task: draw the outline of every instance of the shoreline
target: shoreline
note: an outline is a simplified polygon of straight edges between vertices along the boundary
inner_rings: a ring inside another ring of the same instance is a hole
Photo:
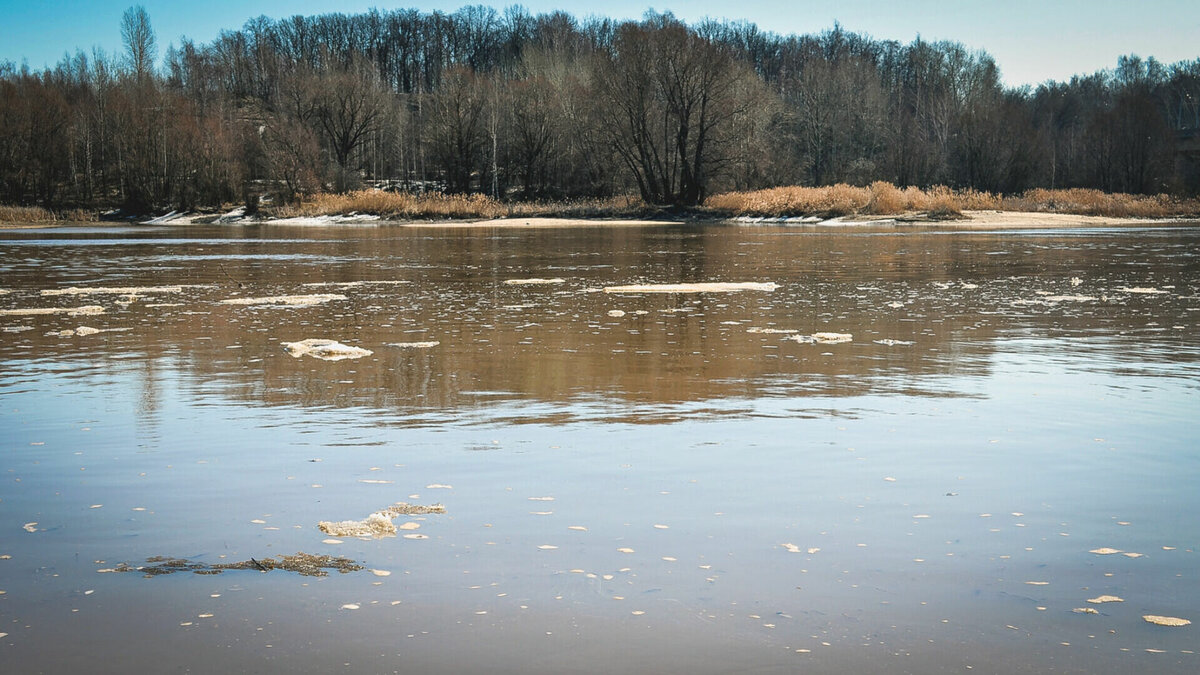
[[[533,217],[512,217],[480,219],[404,220],[354,214],[283,218],[246,218],[235,212],[222,215],[193,213],[168,215],[144,220],[74,222],[70,221],[33,222],[0,222],[0,230],[56,229],[81,226],[102,228],[111,227],[182,227],[206,225],[295,227],[374,226],[416,228],[484,229],[505,228],[540,229],[582,227],[645,227],[696,224],[722,224],[745,227],[766,226],[831,229],[885,228],[890,229],[939,229],[974,231],[1051,228],[1058,229],[1109,227],[1200,227],[1200,218],[1147,218],[1099,216],[1049,212],[985,211],[965,210],[961,218],[948,219],[932,218],[918,212],[891,216],[853,215],[830,218],[812,217],[706,217],[702,215],[680,218],[646,219],[631,218]]]

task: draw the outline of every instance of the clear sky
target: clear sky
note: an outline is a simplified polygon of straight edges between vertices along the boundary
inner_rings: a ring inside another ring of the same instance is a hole
[[[529,0],[520,3],[534,14],[562,9],[581,18],[594,13],[617,18],[639,18],[647,8],[671,12],[689,23],[706,17],[752,21],[761,29],[783,34],[821,32],[838,21],[848,30],[908,43],[918,35],[929,40],[951,39],[993,55],[1008,85],[1033,84],[1113,67],[1121,54],[1153,56],[1165,63],[1200,58],[1200,0],[841,0],[836,2],[744,0],[696,1],[658,0],[652,3],[627,1]],[[118,22],[132,0],[0,0],[0,61],[26,62],[34,69],[57,63],[65,53],[97,46],[114,53],[122,51]],[[332,12],[358,13],[373,7],[388,9],[403,7],[451,12],[466,4],[487,4],[502,10],[513,2],[420,1],[416,2],[308,0],[202,0],[190,2],[143,0],[158,38],[160,56],[183,35],[202,43],[212,40],[222,29],[240,28],[247,19],[264,14],[272,18]]]

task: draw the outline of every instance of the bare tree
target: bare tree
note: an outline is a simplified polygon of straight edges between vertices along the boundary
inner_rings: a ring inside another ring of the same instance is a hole
[[[596,75],[596,89],[608,137],[637,184],[642,197],[649,203],[682,206],[702,203],[710,177],[730,159],[718,145],[720,131],[746,104],[736,96],[739,79],[753,74],[733,61],[727,51],[704,39],[669,15],[654,16],[642,24],[626,23],[618,28],[613,52],[600,59]]]
[[[146,82],[153,72],[157,51],[155,34],[151,26],[149,16],[144,7],[139,4],[126,10],[122,17],[121,26],[122,41],[125,47],[128,67],[139,82]]]

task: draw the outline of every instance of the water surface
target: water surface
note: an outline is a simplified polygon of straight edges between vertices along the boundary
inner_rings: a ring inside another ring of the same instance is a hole
[[[547,229],[337,228],[260,226],[229,228],[70,228],[0,232],[0,310],[101,305],[103,314],[0,315],[0,556],[0,666],[5,672],[286,670],[300,672],[964,672],[1196,672],[1197,628],[1151,626],[1143,614],[1200,619],[1200,500],[1196,418],[1200,418],[1200,228],[985,232],[706,226]],[[164,555],[209,564],[300,553],[343,555],[373,570],[319,577],[253,571],[157,576],[96,571]],[[426,538],[327,539],[317,521],[358,519],[398,501],[445,504],[446,514],[408,518]],[[729,293],[605,293],[605,286],[709,282],[775,282],[776,290]],[[373,351],[365,358],[332,362],[289,356],[282,343],[324,337]],[[222,304],[226,299],[317,293],[346,297],[307,307]],[[65,288],[175,286],[181,289],[123,294],[42,294]],[[822,332],[851,334],[849,342],[828,345],[790,339]],[[1090,605],[1101,594],[1125,601]]]

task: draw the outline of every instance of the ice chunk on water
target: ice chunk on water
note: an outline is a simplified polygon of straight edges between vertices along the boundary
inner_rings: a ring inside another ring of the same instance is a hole
[[[810,335],[792,335],[785,339],[803,343],[830,344],[837,344],[849,342],[853,341],[853,335],[848,333],[822,332],[818,332]]]
[[[299,358],[305,355],[324,360],[335,361],[339,360],[359,358],[373,354],[371,350],[343,344],[334,340],[324,339],[313,339],[309,338],[298,342],[283,343],[283,347],[294,357]]]
[[[245,306],[246,305],[280,305],[302,307],[311,306],[337,300],[347,300],[347,296],[340,294],[310,294],[308,295],[292,295],[239,298],[233,298],[220,301],[220,304]]]
[[[38,315],[67,314],[69,316],[94,315],[103,314],[105,311],[103,307],[96,305],[84,305],[86,306],[61,308],[31,308],[0,310],[0,315],[17,315],[19,316]]]
[[[603,292],[610,293],[694,293],[717,292],[761,291],[770,292],[778,289],[778,284],[771,282],[702,282],[696,283],[662,284],[639,284],[605,287]]]
[[[525,279],[510,279],[503,282],[507,285],[549,285],[560,284],[566,281],[562,278],[529,278]]]
[[[377,538],[397,535],[397,528],[392,520],[401,515],[418,515],[444,513],[446,509],[440,504],[426,506],[409,504],[405,502],[399,502],[384,509],[372,513],[362,520],[353,520],[332,522],[322,521],[318,523],[318,528],[324,533],[335,536],[348,536]],[[401,525],[401,529],[413,529]]]

